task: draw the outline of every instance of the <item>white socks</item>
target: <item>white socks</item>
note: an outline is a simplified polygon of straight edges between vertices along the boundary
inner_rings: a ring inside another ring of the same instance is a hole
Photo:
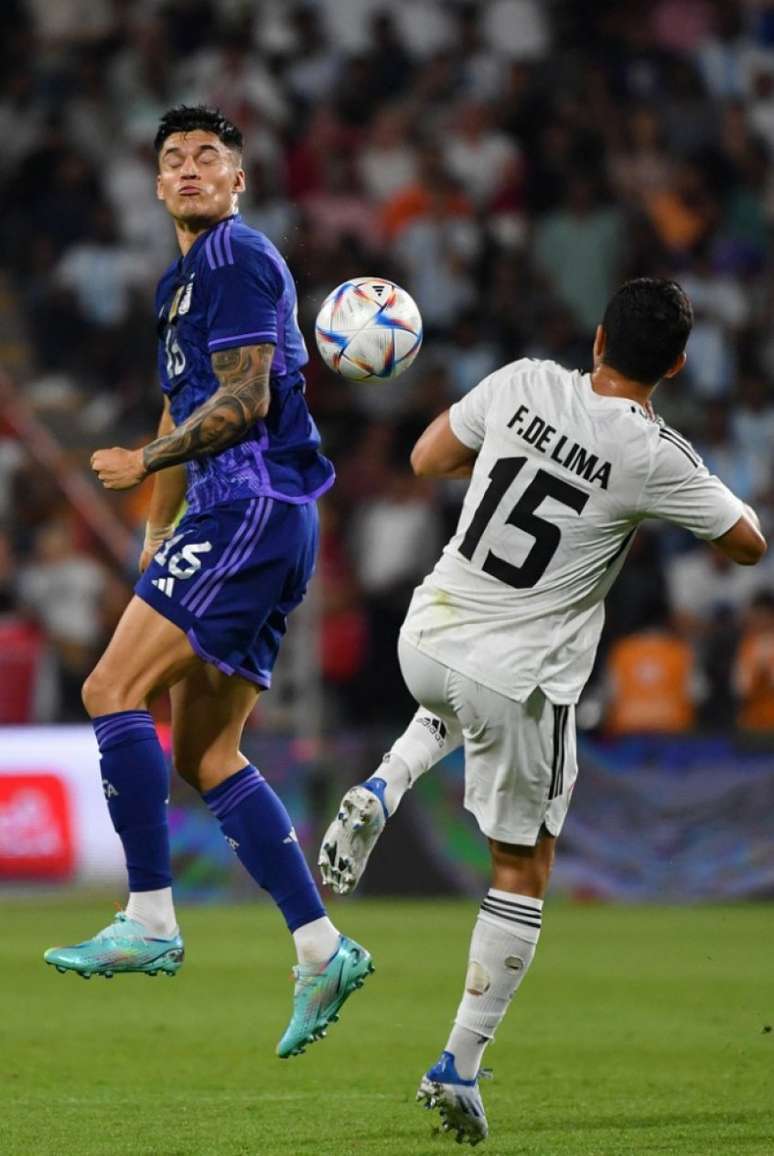
[[[457,723],[447,723],[423,708],[420,708],[404,732],[385,755],[380,766],[372,775],[385,780],[384,802],[389,815],[393,815],[406,791],[425,773],[446,755],[462,744],[462,731]]]
[[[167,939],[173,938],[178,932],[171,887],[156,890],[130,893],[125,911],[128,918],[138,921],[145,927],[151,937]]]
[[[312,964],[327,963],[338,949],[340,941],[340,934],[327,916],[323,916],[298,928],[292,933],[297,954],[299,964]]]
[[[485,1048],[493,1038],[513,996],[533,959],[540,932],[543,900],[494,889],[490,889],[483,902],[473,931],[464,994],[458,1009],[446,1050],[454,1055],[457,1072],[464,1079],[475,1079]]]
[[[131,893],[125,910],[127,917],[141,923],[151,937],[169,939],[178,934],[171,887],[153,891]],[[326,963],[339,948],[340,934],[326,915],[304,925],[292,933],[299,963]]]

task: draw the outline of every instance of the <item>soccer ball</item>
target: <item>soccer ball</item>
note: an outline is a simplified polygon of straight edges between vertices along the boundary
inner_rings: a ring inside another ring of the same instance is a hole
[[[416,304],[407,292],[391,281],[374,277],[361,277],[344,282],[331,292],[321,306],[315,325],[315,336],[320,355],[328,367],[349,380],[361,382],[375,382],[396,377],[412,364],[422,344],[422,319]]]

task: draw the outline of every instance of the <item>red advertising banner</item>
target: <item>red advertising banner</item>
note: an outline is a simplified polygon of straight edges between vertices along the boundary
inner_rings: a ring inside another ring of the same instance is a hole
[[[75,849],[68,786],[62,778],[49,772],[25,769],[3,774],[0,778],[0,879],[41,879],[61,880],[72,875],[75,859]]]

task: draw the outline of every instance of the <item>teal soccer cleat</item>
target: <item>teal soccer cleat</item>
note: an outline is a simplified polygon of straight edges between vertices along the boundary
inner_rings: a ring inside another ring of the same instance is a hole
[[[375,970],[370,955],[362,946],[342,935],[340,945],[337,951],[325,965],[305,964],[294,967],[295,984],[293,1012],[289,1025],[277,1046],[276,1053],[281,1058],[302,1054],[307,1046],[325,1036],[328,1025],[338,1020],[339,1010],[352,992],[363,985],[367,976]]]
[[[142,972],[154,976],[160,971],[172,976],[179,970],[184,958],[184,945],[179,934],[170,939],[155,938],[148,936],[142,924],[130,919],[122,910],[115,917],[114,921],[91,939],[75,945],[49,948],[44,954],[44,961],[61,972],[74,971],[86,979],[98,974],[110,979],[115,973]]]

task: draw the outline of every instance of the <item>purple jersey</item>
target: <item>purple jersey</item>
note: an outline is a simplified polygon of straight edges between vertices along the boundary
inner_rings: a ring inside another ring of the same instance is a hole
[[[296,287],[285,261],[273,244],[234,214],[198,237],[189,251],[165,272],[157,286],[156,309],[159,322],[159,370],[162,389],[168,397],[174,423],[180,424],[220,387],[211,365],[212,352],[267,342],[276,346],[271,369],[271,401],[266,419],[256,422],[240,442],[220,452],[185,464],[188,472],[187,503],[192,512],[237,500],[264,496],[295,504],[312,501],[330,487],[334,480],[333,466],[319,451],[320,435],[306,405],[301,368],[309,358],[297,321]]]

